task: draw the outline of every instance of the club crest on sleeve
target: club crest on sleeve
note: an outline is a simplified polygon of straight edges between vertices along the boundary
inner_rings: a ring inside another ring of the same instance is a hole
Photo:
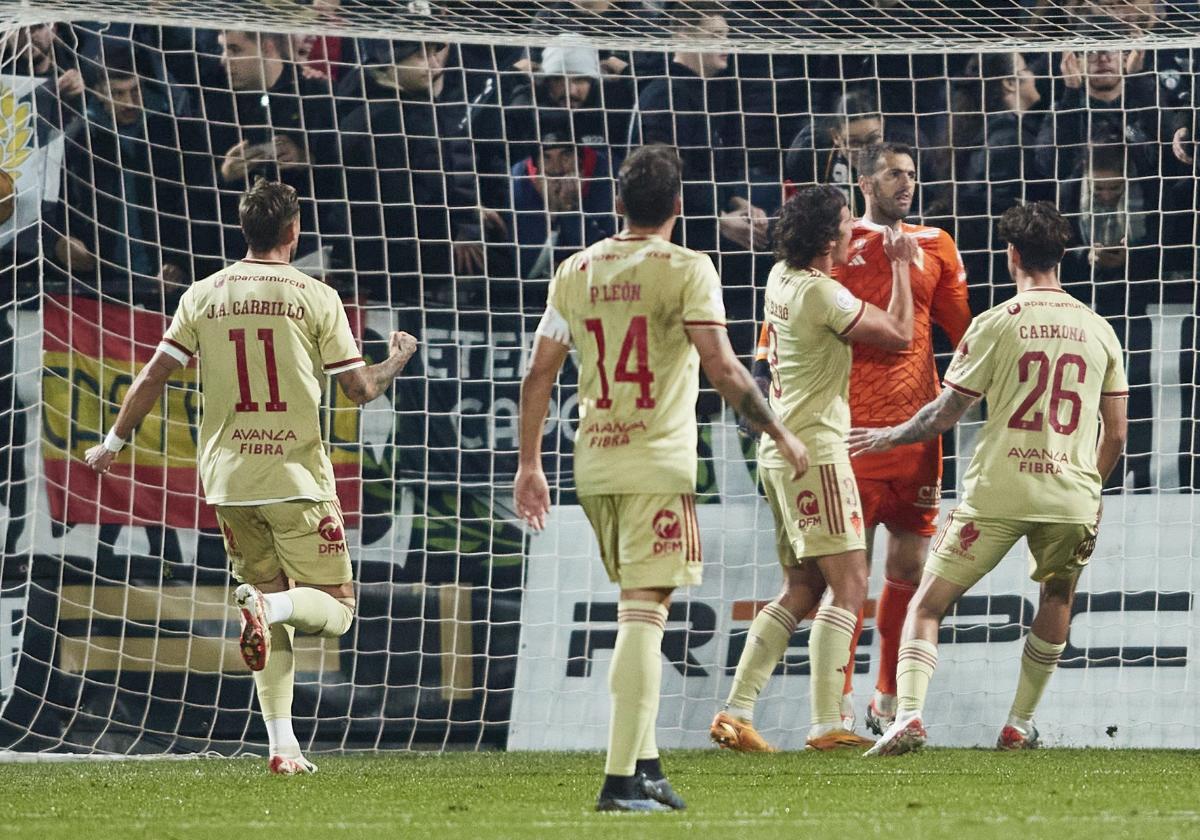
[[[855,296],[848,289],[840,289],[835,296],[835,303],[838,308],[844,311],[853,311],[857,308],[858,302]]]

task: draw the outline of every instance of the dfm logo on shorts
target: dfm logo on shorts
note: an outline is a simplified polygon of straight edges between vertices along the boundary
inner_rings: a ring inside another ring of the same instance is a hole
[[[679,515],[670,509],[660,509],[653,518],[652,527],[657,538],[654,543],[653,553],[657,555],[682,551],[682,525]]]
[[[344,538],[344,533],[341,522],[334,515],[328,515],[321,520],[317,528],[318,535],[326,542],[318,546],[318,554],[337,554],[344,553],[346,549]]]
[[[804,490],[796,496],[796,506],[800,515],[798,525],[803,531],[821,524],[821,520],[818,499],[812,491]]]

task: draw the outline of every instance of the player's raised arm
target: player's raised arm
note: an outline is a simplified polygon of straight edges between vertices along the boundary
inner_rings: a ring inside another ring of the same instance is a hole
[[[361,366],[335,374],[338,382],[345,395],[359,405],[372,401],[385,392],[388,387],[415,353],[418,345],[417,339],[408,333],[401,331],[393,331],[390,337],[388,358],[377,364],[365,367]]]
[[[754,379],[737,358],[733,351],[725,329],[710,327],[686,327],[689,337],[699,354],[701,366],[709,380],[717,391],[755,431],[766,432],[777,444],[781,454],[794,469],[793,478],[799,478],[808,470],[808,453],[804,444],[783,426],[769,406]]]
[[[866,302],[861,318],[844,333],[851,341],[875,346],[892,351],[901,351],[908,348],[913,339],[913,305],[909,271],[909,266],[915,259],[918,246],[911,235],[895,233],[891,228],[884,228],[885,251],[892,262],[893,283],[888,308],[884,310]]]
[[[160,401],[169,376],[183,366],[176,358],[159,349],[139,373],[128,390],[122,403],[116,420],[102,443],[89,449],[85,455],[86,462],[97,473],[106,473],[134,430]]]

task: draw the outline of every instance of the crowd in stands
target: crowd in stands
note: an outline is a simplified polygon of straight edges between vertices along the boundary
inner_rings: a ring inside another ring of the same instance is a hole
[[[3,73],[35,76],[39,140],[65,135],[60,193],[46,205],[42,229],[23,233],[0,254],[6,285],[96,295],[170,313],[183,287],[244,254],[236,216],[238,198],[255,177],[283,178],[303,199],[299,267],[324,277],[349,299],[394,306],[540,313],[553,269],[566,255],[617,231],[612,174],[632,146],[655,142],[679,149],[686,184],[678,241],[711,254],[722,276],[736,349],[751,352],[759,295],[772,262],[772,221],[792,188],[816,181],[844,185],[857,209],[852,152],[879,138],[913,145],[922,186],[912,219],[947,228],[965,257],[976,312],[1006,296],[1002,249],[994,239],[995,219],[1016,201],[1053,200],[1072,218],[1077,236],[1064,271],[1067,288],[1108,316],[1133,321],[1157,303],[1195,303],[1196,194],[1192,50],[1174,49],[1033,53],[732,53],[678,49],[671,53],[614,51],[569,44],[529,48],[117,24],[37,25],[10,35],[2,50]],[[672,30],[681,43],[724,38],[732,24],[744,35],[747,19],[730,20],[722,3],[565,0],[541,11],[546,28],[626,31],[649,24]],[[1151,1],[1027,3],[1031,32],[1042,17],[1058,26],[1067,5],[1098,32],[1131,32],[1163,21]],[[894,23],[922,3],[856,0],[838,5],[852,18],[859,7]],[[315,15],[337,15],[338,0],[312,0]]]

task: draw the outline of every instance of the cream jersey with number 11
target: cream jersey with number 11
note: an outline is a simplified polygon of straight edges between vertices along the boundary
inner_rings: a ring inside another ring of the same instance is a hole
[[[962,340],[943,380],[946,386],[970,396],[988,398],[988,417],[964,480],[963,512],[968,515],[1041,522],[1092,523],[1096,519],[1102,482],[1096,464],[1100,398],[1128,396],[1122,349],[1112,327],[1100,316],[1059,288],[1032,288],[977,317]]]
[[[578,348],[580,417],[575,444],[575,475],[578,495],[637,494],[683,494],[695,491],[697,468],[697,428],[695,410],[699,387],[699,357],[685,329],[690,326],[725,328],[725,318],[719,278],[709,257],[676,245],[660,237],[623,234],[603,240],[563,261],[552,280],[547,313],[538,329],[538,334]]]
[[[284,263],[242,260],[188,288],[158,349],[184,364],[199,354],[203,409],[198,444],[198,460],[207,502],[214,505],[251,504],[296,499],[328,501],[336,498],[332,465],[322,443],[319,412],[326,377],[364,365],[339,296],[332,288]]]

